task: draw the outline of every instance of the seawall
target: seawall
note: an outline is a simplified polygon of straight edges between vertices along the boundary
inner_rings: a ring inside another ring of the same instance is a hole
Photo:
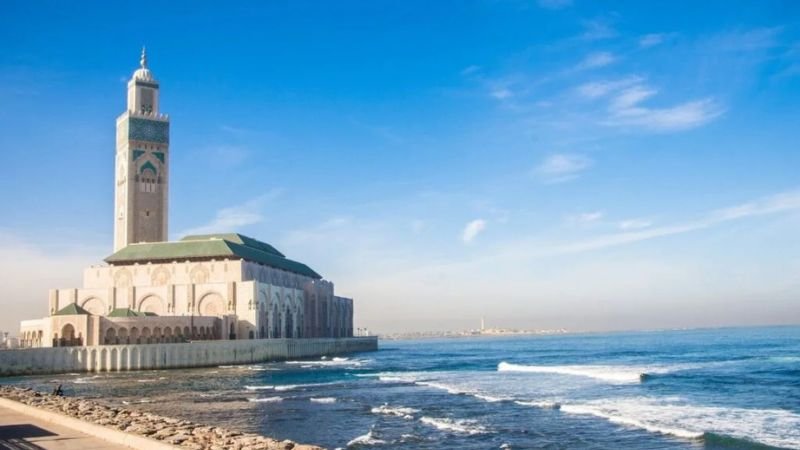
[[[378,350],[377,337],[239,340],[160,344],[109,345],[84,347],[63,347],[24,349],[0,351],[0,376],[32,375],[77,372],[107,372],[141,370],[186,368],[259,363],[309,357],[317,357]]]

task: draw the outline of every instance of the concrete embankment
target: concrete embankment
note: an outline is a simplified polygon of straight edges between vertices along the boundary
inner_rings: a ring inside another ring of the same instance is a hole
[[[86,347],[65,347],[10,350],[0,351],[0,376],[6,376],[82,372],[110,372],[121,371],[202,367],[224,365],[249,364],[308,357],[317,357],[378,350],[377,337],[354,337],[348,338],[275,339],[218,341],[207,341],[187,343],[160,344],[109,345]]]
[[[188,449],[233,450],[324,450],[318,446],[299,444],[288,440],[280,441],[258,435],[243,433],[218,427],[201,425],[191,422],[123,408],[106,406],[86,399],[62,397],[39,393],[28,389],[4,386],[0,388],[0,406],[43,421],[74,429],[83,433],[120,446],[137,449],[160,450]]]

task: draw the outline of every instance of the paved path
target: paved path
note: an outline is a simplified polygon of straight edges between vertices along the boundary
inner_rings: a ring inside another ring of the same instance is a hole
[[[41,420],[0,406],[0,450],[88,450],[105,449],[114,450],[121,449],[130,450],[130,448],[121,446],[93,437],[86,435],[75,430]]]

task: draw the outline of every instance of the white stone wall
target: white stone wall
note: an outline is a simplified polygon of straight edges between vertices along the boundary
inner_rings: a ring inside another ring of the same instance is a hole
[[[71,372],[93,372],[183,368],[256,363],[284,360],[294,358],[317,357],[356,352],[378,350],[377,337],[355,338],[278,339],[258,340],[213,341],[178,344],[126,345],[115,345],[84,347],[68,347],[25,349],[0,351],[0,375],[6,376]]]
[[[335,296],[333,283],[238,259],[198,262],[192,261],[120,266],[94,266],[84,270],[84,287],[76,289],[54,289],[50,291],[50,313],[53,314],[71,303],[76,303],[96,316],[105,316],[115,308],[129,308],[135,311],[154,313],[161,317],[207,316],[219,318],[223,321],[219,339],[295,338],[300,337],[352,337],[352,300]],[[48,347],[60,326],[46,330],[42,327],[44,339],[37,344]],[[87,331],[82,336],[94,335],[95,339],[83,341],[90,345],[103,343],[104,330],[96,330],[93,335]]]

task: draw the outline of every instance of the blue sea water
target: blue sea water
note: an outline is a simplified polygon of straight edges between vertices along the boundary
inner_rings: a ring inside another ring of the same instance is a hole
[[[47,389],[54,382],[63,382],[68,394],[84,395],[159,413],[334,448],[415,449],[529,449],[533,448],[650,449],[697,448],[720,449],[800,448],[800,327],[774,327],[644,332],[399,341],[381,341],[379,351],[339,357],[244,366],[174,371],[155,371],[97,375],[77,374],[4,380]]]

